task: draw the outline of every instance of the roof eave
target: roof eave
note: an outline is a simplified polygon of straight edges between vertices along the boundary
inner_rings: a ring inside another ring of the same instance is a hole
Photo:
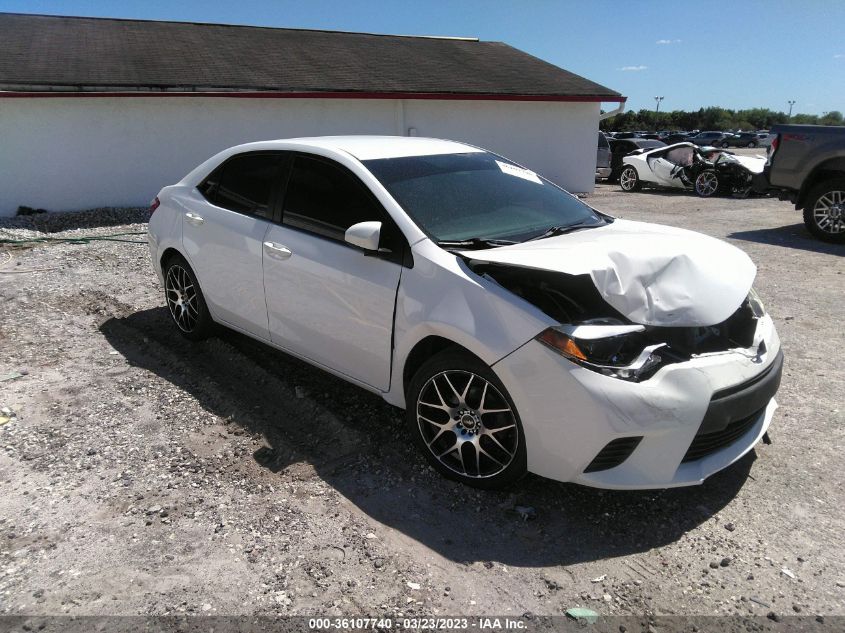
[[[618,94],[527,94],[505,93],[408,92],[326,91],[286,91],[251,89],[143,86],[117,86],[111,87],[93,86],[0,84],[0,98],[129,97],[203,97],[228,98],[328,99],[385,99],[432,100],[479,100],[569,102],[611,102],[624,103],[628,98]]]

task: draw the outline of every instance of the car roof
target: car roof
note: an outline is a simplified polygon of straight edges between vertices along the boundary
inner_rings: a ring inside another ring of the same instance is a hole
[[[434,138],[366,135],[308,137],[263,141],[239,146],[239,151],[308,149],[313,148],[345,152],[362,161],[385,158],[483,152],[484,150],[459,142]]]
[[[624,143],[629,142],[641,148],[659,148],[665,146],[665,143],[656,139],[647,139],[636,137],[637,138],[616,139],[616,143]]]

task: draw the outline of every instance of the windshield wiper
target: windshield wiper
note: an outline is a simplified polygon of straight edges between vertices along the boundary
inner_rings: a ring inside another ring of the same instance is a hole
[[[441,240],[436,242],[437,245],[444,248],[488,248],[516,244],[517,242],[510,240],[487,238],[474,237],[464,240]]]
[[[602,226],[602,224],[582,222],[568,225],[556,225],[551,227],[542,233],[525,241],[532,241],[554,236],[561,235],[583,228],[592,228]]]

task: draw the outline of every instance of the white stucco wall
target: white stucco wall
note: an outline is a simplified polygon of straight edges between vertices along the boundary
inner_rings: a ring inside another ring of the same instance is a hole
[[[57,211],[109,206],[145,206],[161,187],[174,182],[211,155],[227,147],[244,142],[298,136],[338,134],[408,134],[413,127],[416,135],[455,139],[486,147],[528,166],[570,190],[580,192],[593,190],[599,103],[562,103],[475,101],[230,98],[185,97],[173,98],[127,97],[57,98],[0,98],[0,215],[14,215],[20,205]]]

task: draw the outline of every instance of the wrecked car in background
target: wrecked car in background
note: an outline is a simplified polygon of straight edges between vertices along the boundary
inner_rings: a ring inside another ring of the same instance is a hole
[[[656,149],[635,151],[625,156],[619,180],[621,188],[628,192],[640,190],[644,185],[694,191],[700,197],[710,197],[718,194],[747,196],[752,190],[752,182],[755,176],[761,173],[767,160],[763,157],[740,156],[712,147],[700,147],[688,141]]]
[[[224,150],[157,195],[149,224],[150,252],[175,326],[190,340],[212,335],[214,323],[238,330],[373,392],[406,411],[405,422],[383,430],[412,440],[437,472],[468,484],[486,488],[504,486],[529,471],[558,480],[617,489],[658,488],[697,484],[745,455],[767,431],[775,410],[782,365],[780,343],[772,321],[752,288],[757,268],[742,251],[719,240],[684,230],[617,219],[599,212],[537,174],[498,155],[460,143],[435,139],[363,136],[298,139],[253,143]]]

